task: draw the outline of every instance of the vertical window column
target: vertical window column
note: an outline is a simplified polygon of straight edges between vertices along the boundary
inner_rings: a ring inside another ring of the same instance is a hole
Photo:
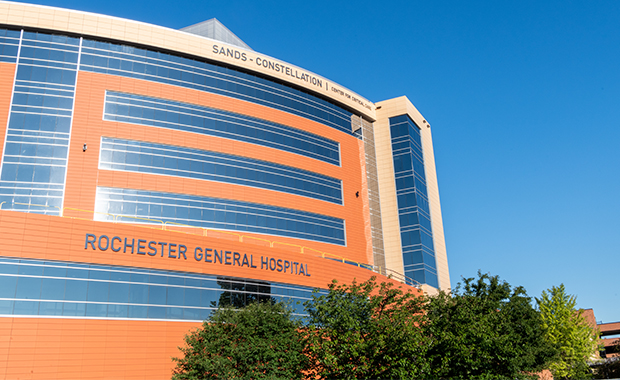
[[[74,98],[81,43],[81,39],[40,33],[22,31],[18,52],[17,66],[8,125],[0,172],[0,202],[3,210],[9,209],[46,214],[59,215],[62,209],[74,102]]]
[[[423,150],[420,131],[413,121],[406,115],[389,118],[394,166],[403,260],[405,275],[420,283],[430,285],[438,288],[438,280],[434,250],[430,211],[426,185]]]

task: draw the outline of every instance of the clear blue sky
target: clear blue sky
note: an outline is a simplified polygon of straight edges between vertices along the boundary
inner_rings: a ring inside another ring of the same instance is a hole
[[[381,3],[374,1],[280,1],[44,0],[35,3],[106,14],[179,29],[214,16],[257,51],[313,71],[347,87],[374,102],[406,94],[432,126],[443,216],[452,285],[464,277],[474,277],[479,269],[501,277],[513,285],[523,285],[531,296],[539,296],[542,290],[564,283],[569,293],[577,295],[578,307],[593,308],[598,321],[620,321],[620,2],[616,1],[398,1]]]

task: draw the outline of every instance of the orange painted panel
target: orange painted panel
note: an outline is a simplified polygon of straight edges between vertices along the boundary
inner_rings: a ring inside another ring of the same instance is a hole
[[[274,282],[291,283],[312,287],[324,287],[335,278],[346,282],[371,276],[374,272],[334,260],[335,256],[308,249],[280,244],[264,245],[262,241],[243,235],[224,235],[216,233],[205,236],[161,229],[161,227],[151,227],[90,221],[72,218],[23,213],[14,211],[0,211],[0,255],[11,257],[137,267],[249,278]],[[284,260],[305,264],[309,275],[297,274],[275,270],[261,264],[261,258],[265,259]],[[185,256],[169,251],[168,245],[164,250],[158,245],[156,254],[147,248],[150,241],[169,243],[186,246]],[[223,262],[206,262],[204,253],[206,248],[227,252],[230,259]],[[93,244],[87,244],[87,234],[94,234],[98,240]],[[234,259],[234,252],[241,254],[237,263]],[[248,257],[248,265],[243,265],[243,255]],[[142,248],[138,250],[139,240],[143,241]],[[133,251],[130,246],[133,239]],[[125,249],[125,238],[128,245]],[[119,238],[112,242],[113,237]]]
[[[15,73],[16,65],[11,63],[0,62],[0,160],[1,162],[4,148],[4,141],[6,133],[6,129],[8,126],[8,118],[10,111],[10,106]]]
[[[364,263],[372,261],[369,253],[368,204],[364,201],[365,175],[363,146],[358,139],[321,124],[285,112],[227,97],[158,83],[80,71],[78,75],[63,217],[0,211],[0,256],[146,268],[226,276],[325,288],[335,277],[342,282],[363,281],[373,275],[371,271],[335,260],[344,258]],[[170,357],[178,355],[184,334],[198,323],[123,320],[48,318],[6,318],[0,318],[0,378],[17,379],[160,379],[169,378],[173,367]],[[118,224],[92,221],[97,186],[119,187],[226,198],[309,211],[344,219],[346,224],[347,246],[247,233],[232,233],[166,226]],[[210,150],[280,163],[341,179],[343,183],[344,205],[338,205],[294,195],[247,187],[189,179],[103,170],[98,169],[101,136],[130,139]],[[341,149],[341,167],[267,147],[197,134],[102,120],[105,90],[110,90],[157,97],[235,112],[291,126],[338,141]],[[0,125],[6,125],[15,65],[0,63]],[[277,262],[303,263],[308,273],[278,271]],[[154,253],[147,248],[150,241],[176,244],[177,253],[160,248]],[[206,248],[223,252],[224,262],[205,262]],[[126,240],[134,246],[114,251]],[[96,236],[96,242],[87,243],[87,233]],[[185,255],[179,255],[178,249],[182,244],[186,249]],[[380,281],[394,281],[378,275]],[[247,266],[242,259],[243,255],[249,259]]]
[[[86,72],[79,72],[78,79],[64,206],[72,209],[93,211],[97,186],[138,189],[188,194],[239,200],[307,211],[335,217],[345,220],[347,243],[346,247],[297,239],[275,237],[267,238],[289,244],[301,245],[364,263],[372,263],[372,252],[369,244],[370,232],[367,228],[369,215],[363,201],[355,196],[356,192],[363,192],[365,173],[359,159],[363,156],[363,148],[358,139],[321,124],[281,111],[224,96],[147,81]],[[176,177],[105,170],[98,169],[101,136],[130,139],[216,151],[275,162],[323,174],[342,180],[344,206],[300,196],[251,187]],[[105,90],[111,90],[158,97],[236,112],[242,111],[248,115],[291,126],[327,137],[340,143],[341,167],[291,153],[237,141],[191,133],[125,123],[102,121]],[[71,210],[71,215],[89,218],[88,212]],[[82,148],[85,143],[88,148],[85,153]],[[262,235],[252,235],[258,238],[266,238]]]
[[[132,321],[126,320],[92,320],[41,318],[0,318],[3,333],[7,332],[10,337],[10,342],[0,342],[0,349],[8,350],[8,354],[0,357],[0,377],[8,379],[114,379],[170,379],[174,365],[171,358],[181,356],[177,346],[183,345],[183,337],[192,329],[199,327],[199,323],[189,322]]]
[[[297,253],[278,248],[256,245],[246,241],[235,241],[142,227],[0,210],[0,255],[4,256],[147,268],[209,274],[295,284],[312,287],[325,287],[336,277],[340,282],[363,281],[375,274],[371,271],[324,258],[311,253]],[[183,337],[189,329],[197,327],[198,323],[169,321],[49,318],[20,318],[2,317],[0,321],[0,377],[10,379],[168,379],[174,366],[170,358],[179,355],[177,347],[183,343]],[[139,239],[186,245],[187,256],[171,255],[168,251],[157,252],[154,256],[138,253]],[[307,265],[309,276],[264,268],[261,263],[264,257],[275,260],[289,260]],[[227,251],[232,258],[228,262],[208,263],[193,256],[197,247]],[[122,239],[134,240],[135,250],[127,249],[114,252],[108,243],[115,235]],[[234,262],[234,252],[251,256],[256,268]],[[99,238],[92,244],[86,244],[86,234],[94,234]],[[395,281],[377,275],[379,281]]]

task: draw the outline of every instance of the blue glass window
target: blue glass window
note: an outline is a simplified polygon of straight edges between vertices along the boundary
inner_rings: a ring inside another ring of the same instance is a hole
[[[0,62],[5,62],[16,63],[17,57],[19,47],[19,43],[21,32],[16,30],[0,29]]]
[[[327,162],[336,165],[340,165],[339,143],[329,139],[294,128],[240,114],[197,105],[144,96],[107,91],[105,101],[104,120],[117,121],[198,133],[252,143],[298,154]]]
[[[215,152],[144,142],[107,138],[103,137],[101,145],[101,153],[99,167],[103,169],[118,170],[176,176],[237,184],[256,187],[299,195],[335,203],[342,204],[342,186],[340,180],[304,170],[254,159]],[[174,217],[175,209],[171,207],[166,217]],[[158,164],[158,160],[163,160],[163,165]]]
[[[0,174],[0,203],[5,202],[2,208],[31,212],[58,215],[62,206],[67,158],[80,39],[34,32],[24,32],[20,40],[19,33],[12,31],[0,31],[0,43],[4,43],[0,57],[0,62],[8,59],[3,52],[12,55],[16,43],[21,46],[17,60],[17,70],[5,146],[2,159],[2,170]]]
[[[15,298],[16,287],[17,283],[17,276],[8,276],[0,275],[0,298]]]
[[[405,275],[420,283],[438,287],[438,282],[432,232],[424,166],[423,151],[420,131],[417,125],[406,115],[389,118],[390,127],[400,227],[402,250]]]
[[[337,129],[351,135],[351,113],[328,101],[295,88],[231,68],[216,65],[202,61],[134,47],[85,39],[83,45],[80,70],[96,72],[136,78],[181,86],[232,97],[277,109],[310,119]],[[328,85],[321,83],[321,87]]]
[[[98,187],[96,197],[95,220],[115,220],[120,222],[147,223],[149,219],[156,223],[169,222],[204,228],[249,232],[311,240],[341,245],[345,245],[344,220],[319,214],[261,204],[224,199],[179,194],[126,189]],[[136,211],[135,216],[120,213],[127,204],[133,204]],[[166,214],[166,207],[174,208],[174,214]],[[196,213],[189,213],[193,209]]]
[[[290,302],[298,316],[303,317],[304,311],[301,305],[304,301],[311,299],[313,289],[294,285],[282,284],[246,279],[220,277],[191,273],[154,270],[113,266],[88,265],[66,262],[0,258],[0,286],[0,299],[0,314],[9,315],[37,316],[75,316],[79,317],[190,320],[203,320],[208,318],[212,310],[223,305],[242,307],[251,302],[277,300]],[[84,272],[77,279],[64,276],[52,277],[48,273],[67,274],[71,272]],[[24,274],[33,269],[37,270],[38,276]],[[166,283],[155,285],[151,283],[153,279]],[[91,280],[95,278],[108,278],[108,280]]]

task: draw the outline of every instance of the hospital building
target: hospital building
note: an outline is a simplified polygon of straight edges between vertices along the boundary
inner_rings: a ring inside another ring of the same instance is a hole
[[[334,278],[343,284],[376,276],[378,281],[392,281],[419,293],[450,289],[448,266],[430,124],[406,97],[373,102],[324,76],[255,51],[215,18],[178,30],[115,17],[37,5],[0,1],[0,379],[169,379],[185,334],[202,323],[218,305],[243,306],[253,301],[278,300],[291,302],[299,318],[304,318],[303,302],[312,298],[313,288],[325,289]]]

